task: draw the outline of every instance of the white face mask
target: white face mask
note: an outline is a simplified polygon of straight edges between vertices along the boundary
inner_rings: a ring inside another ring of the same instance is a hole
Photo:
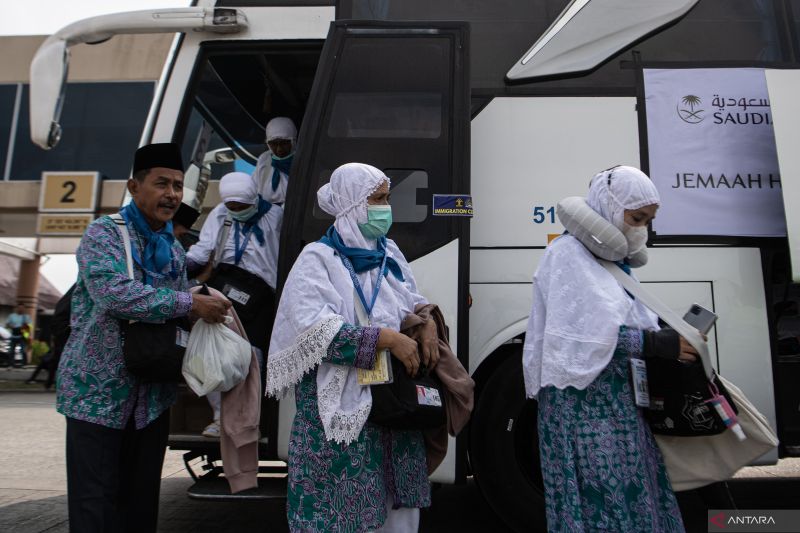
[[[631,226],[626,223],[624,223],[623,233],[628,243],[628,256],[630,256],[644,248],[646,245],[648,237],[648,230],[646,226]]]
[[[232,211],[229,209],[228,211],[233,219],[241,222],[245,222],[254,215],[258,212],[258,205],[252,205],[240,211]]]

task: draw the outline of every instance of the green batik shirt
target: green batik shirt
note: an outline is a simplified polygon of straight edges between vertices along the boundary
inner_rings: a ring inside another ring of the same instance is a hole
[[[192,304],[184,267],[185,254],[177,240],[172,245],[172,260],[166,274],[155,275],[151,286],[143,283],[143,271],[134,267],[134,281],[128,278],[125,251],[119,231],[111,218],[105,216],[93,222],[87,229],[76,252],[79,273],[71,308],[71,333],[62,355],[57,374],[57,410],[68,417],[117,429],[124,429],[133,415],[137,430],[145,427],[171,406],[176,399],[176,384],[144,384],[127,372],[123,360],[120,320],[134,320],[158,323],[188,314]],[[134,227],[128,226],[133,246],[141,253],[145,239]]]

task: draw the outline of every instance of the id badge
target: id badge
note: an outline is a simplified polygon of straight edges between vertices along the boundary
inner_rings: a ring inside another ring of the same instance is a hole
[[[374,367],[371,369],[357,369],[357,377],[359,385],[371,385],[391,383],[393,381],[392,368],[390,362],[391,355],[388,348],[377,352]]]
[[[187,348],[190,333],[187,331],[177,326],[176,331],[176,340],[175,344],[183,348]]]
[[[420,405],[426,406],[441,407],[442,403],[439,392],[436,388],[423,386],[418,384],[416,387],[418,403]]]
[[[228,290],[224,293],[229,299],[238,303],[242,305],[246,305],[250,298],[250,295],[245,292],[229,286],[225,286]]]
[[[647,408],[650,407],[650,400],[647,376],[646,362],[643,359],[635,358],[630,359],[632,373],[635,399],[636,406]]]

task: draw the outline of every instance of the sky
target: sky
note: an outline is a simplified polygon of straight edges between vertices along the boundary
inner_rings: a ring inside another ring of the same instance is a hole
[[[190,0],[71,0],[67,2],[63,0],[28,0],[24,2],[4,2],[3,15],[0,19],[0,35],[48,35],[75,21],[94,16],[118,12],[175,7],[184,7],[190,5]],[[74,255],[50,255],[43,258],[40,272],[63,293],[73,284],[77,276],[77,266]]]
[[[61,28],[73,22],[89,17],[110,13],[158,8],[185,7],[190,4],[189,0],[68,0],[27,0],[18,2],[4,1],[3,15],[0,19],[0,35],[45,35],[54,33]]]
[[[58,289],[62,294],[66,292],[72,284],[76,281],[78,270],[75,255],[49,255],[44,257],[40,266],[40,273]]]

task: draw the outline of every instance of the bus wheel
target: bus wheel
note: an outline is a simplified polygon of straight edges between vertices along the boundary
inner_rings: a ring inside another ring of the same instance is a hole
[[[496,514],[516,532],[546,531],[543,487],[539,463],[537,420],[537,402],[525,399],[521,359],[521,349],[515,351],[498,367],[487,381],[479,398],[471,420],[469,457],[476,481],[484,497]]]

